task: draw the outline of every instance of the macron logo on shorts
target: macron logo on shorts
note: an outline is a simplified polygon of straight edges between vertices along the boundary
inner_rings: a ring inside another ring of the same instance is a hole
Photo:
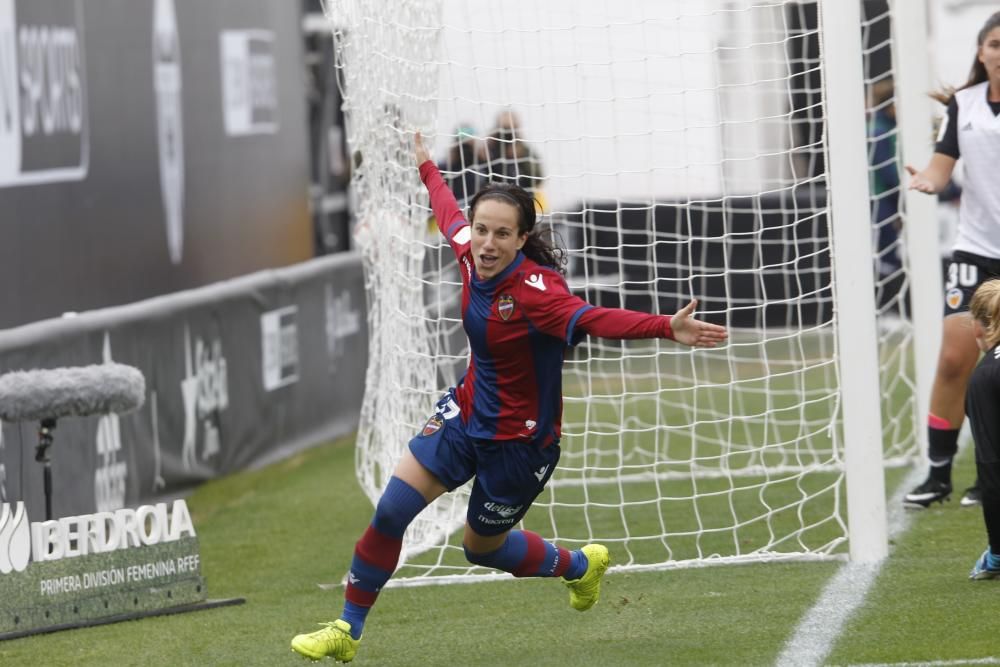
[[[523,505],[513,506],[498,503],[488,502],[483,505],[487,511],[494,512],[499,515],[506,518],[513,516],[522,509]]]

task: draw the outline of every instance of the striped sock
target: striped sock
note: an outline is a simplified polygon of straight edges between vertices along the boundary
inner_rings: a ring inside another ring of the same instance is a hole
[[[586,570],[588,563],[586,556],[579,550],[571,552],[544,540],[538,535],[530,531],[512,530],[503,544],[496,551],[485,553],[474,553],[465,548],[466,558],[473,563],[508,572],[517,577],[564,577],[570,580],[580,578]]]
[[[392,477],[379,501],[372,521],[356,545],[348,577],[344,610],[341,618],[350,624],[352,637],[357,640],[361,636],[366,618],[380,591],[395,570],[401,549],[403,535],[407,527],[427,504],[422,495],[412,487],[396,477]]]

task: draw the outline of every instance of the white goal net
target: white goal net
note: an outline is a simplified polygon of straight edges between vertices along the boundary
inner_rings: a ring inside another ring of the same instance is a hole
[[[460,0],[327,0],[326,11],[337,38],[339,69],[354,167],[355,242],[364,255],[369,299],[370,358],[356,459],[359,481],[375,503],[407,441],[423,426],[441,393],[460,380],[469,356],[460,315],[461,284],[453,254],[435,230],[412,154],[413,133],[421,130],[460,202],[490,179],[513,179],[540,194],[546,223],[558,232],[569,252],[568,280],[573,290],[592,304],[668,314],[697,296],[700,317],[731,327],[731,342],[716,350],[691,350],[667,341],[623,342],[590,338],[566,354],[562,454],[558,470],[525,519],[524,526],[571,549],[596,540],[609,545],[615,567],[641,569],[757,559],[842,558],[847,540],[837,340],[828,210],[821,32],[816,2],[651,0],[617,3],[595,0],[468,2]],[[889,250],[876,231],[901,219],[876,219],[873,213],[872,259],[858,271],[877,271],[885,459],[892,464],[910,462],[917,451],[905,263],[888,264]],[[467,488],[444,496],[421,514],[407,532],[399,579],[416,582],[494,575],[465,561],[460,544]],[[869,11],[865,20],[866,62],[880,40],[881,13]],[[884,68],[857,80],[867,88],[889,76]],[[893,257],[904,257],[893,237]]]

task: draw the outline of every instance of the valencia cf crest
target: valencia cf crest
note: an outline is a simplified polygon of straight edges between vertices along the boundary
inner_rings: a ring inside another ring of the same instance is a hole
[[[497,301],[497,307],[500,318],[505,321],[509,320],[514,311],[514,300],[512,296],[508,294],[504,294],[499,297]]]
[[[962,304],[964,295],[961,289],[953,288],[946,293],[946,302],[949,308],[953,310],[958,309]]]
[[[426,437],[432,435],[438,431],[444,423],[442,418],[438,415],[433,415],[426,423],[422,431],[421,435]]]

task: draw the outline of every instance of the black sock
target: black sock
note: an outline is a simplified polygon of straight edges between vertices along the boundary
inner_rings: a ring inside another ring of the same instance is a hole
[[[957,451],[957,446],[960,429],[939,429],[928,426],[929,458],[931,463],[930,472],[930,478],[951,485],[951,473],[953,459]]]

